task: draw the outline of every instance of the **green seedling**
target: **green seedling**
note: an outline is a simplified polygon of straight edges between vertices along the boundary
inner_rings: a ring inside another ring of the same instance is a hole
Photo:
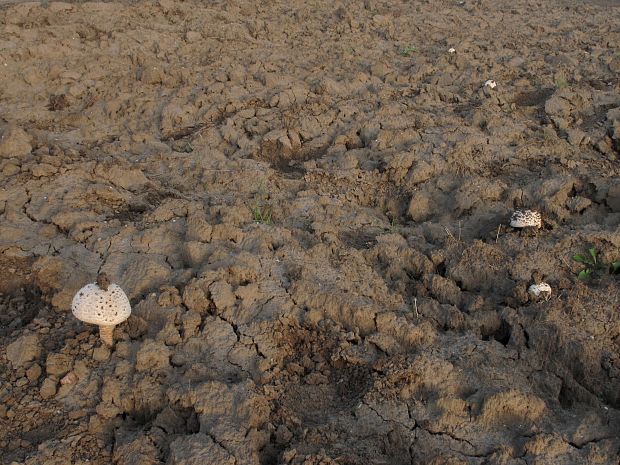
[[[608,263],[602,262],[598,257],[597,249],[593,247],[588,249],[588,254],[576,254],[572,257],[573,261],[581,264],[585,267],[577,273],[577,278],[583,281],[588,281],[593,277],[602,275],[606,273],[612,274],[616,274],[620,273],[620,261]]]
[[[416,52],[417,50],[415,46],[413,46],[409,45],[399,50],[399,55],[406,57],[410,56],[411,54]]]
[[[557,74],[555,78],[555,85],[557,89],[563,89],[568,87],[568,82],[566,78],[563,74]]]
[[[268,225],[272,223],[273,205],[269,199],[269,195],[263,183],[260,184],[254,198],[253,203],[249,207],[254,222]]]
[[[249,207],[252,214],[253,220],[254,222],[267,225],[271,224],[272,219],[273,207],[270,205],[263,205],[255,204]]]
[[[398,223],[395,217],[390,220],[390,224],[388,228],[389,233],[394,234],[392,233],[396,233],[400,225]]]

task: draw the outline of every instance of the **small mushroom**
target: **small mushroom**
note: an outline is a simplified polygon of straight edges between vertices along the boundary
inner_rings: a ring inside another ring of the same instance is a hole
[[[455,48],[452,47],[448,49],[448,53],[453,54],[456,52]]]
[[[115,284],[111,284],[109,279],[105,273],[100,273],[96,283],[88,284],[79,290],[74,297],[72,303],[72,312],[75,317],[86,323],[95,324],[99,326],[101,339],[108,346],[113,346],[113,335],[114,327],[127,319],[131,313],[131,306],[128,297],[120,287]]]
[[[541,214],[538,212],[530,210],[516,210],[511,217],[510,222],[510,226],[517,229],[528,228],[539,229],[542,225],[542,221]]]
[[[539,283],[530,285],[528,289],[528,293],[535,301],[542,300],[547,301],[551,296],[551,286],[545,282],[541,282]]]
[[[484,87],[489,87],[487,88],[493,89],[497,86],[496,82],[493,80],[488,80],[484,82]]]

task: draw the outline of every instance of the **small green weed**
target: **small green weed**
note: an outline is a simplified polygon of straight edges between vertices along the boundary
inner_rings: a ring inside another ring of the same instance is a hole
[[[390,220],[390,224],[388,228],[388,232],[391,234],[395,234],[396,233],[400,230],[401,226],[395,217],[394,217]]]
[[[261,183],[258,188],[257,192],[255,193],[253,202],[249,207],[254,222],[268,225],[272,223],[273,206],[269,198],[269,194],[266,189],[263,182]]]
[[[578,280],[587,281],[596,276],[600,276],[607,273],[612,274],[616,274],[620,273],[620,261],[610,262],[612,263],[606,263],[599,260],[597,249],[593,247],[588,249],[588,254],[575,254],[572,258],[576,263],[580,263],[585,267],[577,273]]]
[[[255,204],[249,207],[253,217],[253,221],[257,223],[263,224],[267,224],[267,225],[271,224],[272,220],[273,207],[270,205],[263,205]]]
[[[555,85],[557,89],[562,89],[566,88],[570,85],[569,84],[564,74],[557,74],[555,77]]]
[[[403,48],[402,48],[398,51],[399,55],[406,57],[410,56],[411,54],[416,52],[417,50],[418,49],[414,46],[410,45]]]

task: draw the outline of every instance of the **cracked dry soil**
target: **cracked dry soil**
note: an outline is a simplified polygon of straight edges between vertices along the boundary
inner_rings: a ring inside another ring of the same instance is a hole
[[[468,465],[619,464],[620,451],[620,277],[604,273],[585,283],[575,278],[581,268],[570,257],[595,246],[603,263],[620,259],[620,9],[617,1],[522,0],[286,2],[137,0],[123,3],[0,2],[0,458],[2,464],[232,465],[423,464]],[[103,270],[129,294],[135,312],[116,332],[114,349],[101,348],[96,328],[76,321],[69,312],[72,294]],[[515,207],[542,211],[546,226],[535,235],[520,235],[506,226]],[[554,288],[549,302],[530,301],[526,288],[540,276]],[[496,89],[482,88],[488,78],[497,81]]]

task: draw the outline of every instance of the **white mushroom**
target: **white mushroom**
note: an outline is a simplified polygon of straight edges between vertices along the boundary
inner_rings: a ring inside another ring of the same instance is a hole
[[[101,339],[107,346],[113,346],[113,335],[114,327],[127,319],[131,313],[131,306],[128,297],[120,287],[115,284],[111,284],[106,274],[102,272],[98,277],[96,283],[88,284],[79,290],[74,297],[72,303],[72,312],[75,317],[86,323],[95,324],[99,326]]]
[[[495,81],[493,80],[488,80],[484,82],[484,87],[488,87],[492,89],[494,89],[497,85]]]
[[[455,48],[449,48],[448,51],[448,53],[452,54],[456,52]]]
[[[510,222],[510,226],[514,228],[532,228],[539,229],[542,225],[542,221],[541,214],[538,212],[530,210],[516,210],[511,217]]]
[[[528,292],[534,300],[543,300],[547,301],[551,296],[552,289],[550,285],[544,282],[539,282],[541,283],[529,285]]]

